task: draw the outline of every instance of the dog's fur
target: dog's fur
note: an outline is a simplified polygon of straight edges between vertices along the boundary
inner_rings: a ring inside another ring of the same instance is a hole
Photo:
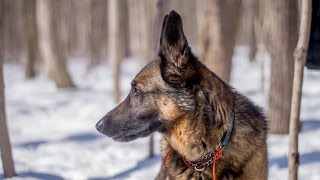
[[[207,168],[202,172],[193,171],[184,164],[182,157],[190,161],[196,161],[203,155],[214,150],[225,132],[231,127],[230,119],[233,112],[235,116],[235,125],[231,139],[223,152],[223,156],[217,161],[216,168],[217,179],[266,180],[268,176],[267,146],[266,142],[267,126],[265,118],[260,109],[244,96],[238,93],[208,69],[193,55],[183,32],[181,16],[172,10],[164,19],[161,34],[159,56],[139,72],[132,82],[132,89],[127,98],[97,123],[97,129],[102,133],[116,140],[125,142],[147,136],[156,131],[163,133],[162,146],[163,157],[171,148],[175,149],[167,159],[166,167],[161,169],[157,179],[212,179],[212,168]]]

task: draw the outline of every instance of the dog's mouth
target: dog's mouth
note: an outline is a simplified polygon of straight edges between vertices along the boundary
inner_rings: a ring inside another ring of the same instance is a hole
[[[110,122],[108,118],[99,121],[96,125],[97,130],[101,133],[111,138],[116,141],[123,142],[129,142],[141,137],[145,137],[151,134],[156,131],[160,131],[165,127],[165,123],[161,121],[141,122],[139,121],[135,123],[117,124]]]
[[[156,125],[149,127],[145,129],[137,130],[135,132],[131,132],[125,131],[119,133],[115,135],[110,136],[113,140],[121,142],[127,142],[132,141],[138,138],[145,137],[153,133],[153,132],[160,131],[164,128],[164,126],[159,124],[156,124]]]
[[[141,137],[145,137],[149,135],[155,131],[150,131],[150,129],[146,129],[144,130],[143,130],[137,133],[128,133],[130,134],[123,133],[117,134],[113,136],[111,136],[112,139],[116,141],[123,142],[128,142],[136,139]]]

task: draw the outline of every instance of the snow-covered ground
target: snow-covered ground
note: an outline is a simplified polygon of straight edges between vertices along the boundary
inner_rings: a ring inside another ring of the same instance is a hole
[[[78,88],[74,90],[57,90],[52,82],[48,81],[43,75],[32,80],[23,80],[23,67],[19,65],[5,64],[4,69],[5,74],[7,118],[13,150],[15,164],[19,177],[11,179],[47,179],[51,180],[70,179],[80,180],[85,179],[97,180],[102,179],[153,179],[159,171],[161,162],[159,144],[156,145],[156,157],[151,159],[146,158],[148,154],[148,138],[139,139],[129,143],[118,143],[99,134],[95,128],[95,123],[114,106],[112,95],[112,82],[110,69],[107,64],[103,64],[86,73],[84,61],[77,59],[70,62],[70,69],[74,80]],[[320,174],[320,72],[306,70],[303,91],[302,111],[301,113],[303,124],[300,136],[300,148],[301,162],[299,174],[301,180],[320,180]],[[266,96],[261,94],[260,89],[261,84],[260,61],[249,63],[246,58],[246,48],[238,48],[234,60],[231,84],[240,92],[248,96],[261,106],[265,107]],[[288,135],[269,135],[269,180],[276,180],[287,179],[287,173]],[[123,90],[123,98],[130,89],[130,82],[139,69],[136,60],[126,60],[122,67],[122,78],[121,83]],[[156,133],[156,141],[160,141],[160,135]],[[0,163],[0,180],[3,173]],[[268,87],[268,78],[266,78],[265,87]],[[266,70],[266,77],[268,77],[268,70]]]

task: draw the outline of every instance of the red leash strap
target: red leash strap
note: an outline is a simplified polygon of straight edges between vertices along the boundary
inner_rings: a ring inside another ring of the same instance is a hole
[[[213,180],[217,180],[216,175],[216,161],[221,157],[223,153],[222,154],[222,150],[218,145],[216,149],[215,156],[213,158],[212,174],[212,176]]]
[[[162,167],[165,168],[167,159],[172,152],[173,150],[173,148],[171,148],[168,152],[163,160],[163,162]]]
[[[194,167],[190,166],[188,162],[186,161],[184,157],[182,157],[182,159],[187,166],[191,169],[194,170]]]

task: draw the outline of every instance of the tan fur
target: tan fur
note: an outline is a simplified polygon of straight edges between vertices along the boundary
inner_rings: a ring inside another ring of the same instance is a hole
[[[158,107],[161,114],[161,116],[164,120],[165,119],[173,121],[176,120],[185,114],[186,113],[181,112],[181,111],[176,103],[171,101],[169,98],[165,97],[160,97],[159,100],[156,101],[157,107]]]

